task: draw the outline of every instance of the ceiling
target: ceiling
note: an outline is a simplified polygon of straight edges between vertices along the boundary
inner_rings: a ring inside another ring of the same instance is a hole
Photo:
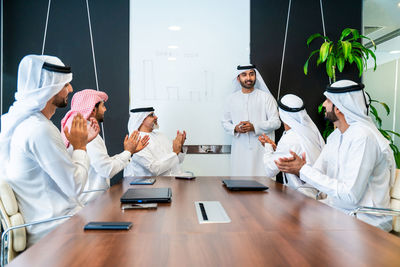
[[[378,42],[376,53],[378,65],[400,58],[400,53],[392,53],[395,51],[400,51],[400,0],[363,0],[363,34],[376,41],[382,40],[381,37],[388,39],[381,43]],[[374,64],[368,64],[370,68]]]

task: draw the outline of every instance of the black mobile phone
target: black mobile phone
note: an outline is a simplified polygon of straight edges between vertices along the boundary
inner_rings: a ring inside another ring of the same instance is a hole
[[[151,185],[155,183],[156,179],[154,178],[134,178],[130,183],[130,185]]]
[[[84,230],[128,230],[132,227],[132,223],[130,222],[90,222],[84,226]]]
[[[196,178],[196,176],[175,176],[176,179],[182,179],[191,180]]]

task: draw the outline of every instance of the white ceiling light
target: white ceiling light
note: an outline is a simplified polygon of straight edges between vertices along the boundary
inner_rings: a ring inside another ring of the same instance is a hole
[[[169,26],[168,29],[172,31],[180,31],[181,29],[181,27],[179,26],[172,25],[174,26]]]
[[[176,45],[170,45],[169,44],[168,49],[177,49],[180,48]]]
[[[174,57],[168,57],[168,61],[176,61],[176,58]]]
[[[392,54],[399,54],[400,52],[400,50],[393,50],[388,53]]]

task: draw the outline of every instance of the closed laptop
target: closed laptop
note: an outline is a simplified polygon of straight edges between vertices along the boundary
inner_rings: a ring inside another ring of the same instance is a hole
[[[259,191],[266,190],[269,188],[268,187],[256,181],[252,180],[222,180],[223,184],[230,190],[243,191]]]
[[[158,203],[169,202],[171,201],[172,193],[171,188],[130,188],[132,189],[128,189],[120,199],[122,203]]]

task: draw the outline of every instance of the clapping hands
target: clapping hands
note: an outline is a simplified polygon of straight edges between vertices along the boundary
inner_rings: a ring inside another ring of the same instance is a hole
[[[272,147],[275,152],[277,146],[276,146],[275,142],[270,139],[270,138],[264,133],[257,138],[264,147],[266,142],[267,143],[271,144]]]
[[[186,133],[185,131],[181,132],[178,129],[176,137],[173,141],[173,152],[176,152],[174,153],[179,154],[182,150],[183,145],[186,139]]]
[[[133,132],[132,133],[128,138],[128,135],[126,135],[124,142],[124,150],[126,150],[130,152],[132,154],[136,153],[140,151],[148,145],[149,139],[150,139],[148,135],[147,135],[142,138],[141,138],[139,133],[137,130]]]

